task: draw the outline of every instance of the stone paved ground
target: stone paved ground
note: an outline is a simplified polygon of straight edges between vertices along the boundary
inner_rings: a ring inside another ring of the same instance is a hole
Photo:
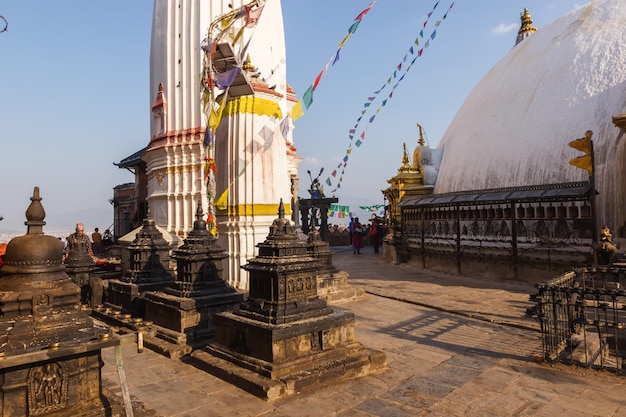
[[[352,285],[363,285],[368,293],[364,299],[335,305],[356,315],[356,339],[366,346],[383,351],[387,354],[388,371],[329,386],[272,403],[262,400],[178,360],[171,360],[147,350],[140,354],[133,343],[123,343],[124,368],[136,416],[189,417],[212,416],[353,416],[357,417],[374,416],[520,416],[626,416],[626,376],[535,361],[542,349],[534,321],[522,315],[530,305],[528,298],[534,287],[522,284],[479,280],[436,273],[409,266],[388,264],[370,252],[357,257],[347,250],[338,250],[334,259],[335,266],[350,273]],[[114,408],[113,415],[124,416],[113,348],[104,350],[103,385]]]

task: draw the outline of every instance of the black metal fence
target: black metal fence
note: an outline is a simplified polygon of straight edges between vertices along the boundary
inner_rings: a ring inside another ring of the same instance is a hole
[[[471,191],[454,194],[426,195],[400,203],[401,222],[399,230],[403,249],[409,256],[421,258],[425,267],[429,258],[448,259],[448,263],[457,263],[459,274],[464,272],[462,266],[464,262],[484,258],[498,259],[512,268],[514,277],[518,278],[518,265],[527,265],[537,260],[549,270],[563,270],[560,265],[579,266],[590,264],[595,233],[592,207],[589,203],[589,182],[570,183]]]
[[[543,350],[544,358],[549,361],[557,361],[612,370],[621,373],[625,370],[624,361],[626,354],[626,292],[624,288],[626,272],[626,267],[622,266],[597,267],[579,268],[537,286],[538,292],[530,298],[536,304],[530,313],[535,316],[540,324],[543,337]]]

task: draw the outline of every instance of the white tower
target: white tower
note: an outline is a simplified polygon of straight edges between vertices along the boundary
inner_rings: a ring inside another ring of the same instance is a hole
[[[223,274],[231,284],[239,288],[247,288],[247,273],[239,268],[254,256],[255,245],[265,239],[272,221],[277,216],[280,199],[288,206],[293,197],[290,184],[297,181],[297,161],[291,139],[292,124],[285,140],[279,127],[295,103],[293,91],[287,92],[284,32],[280,0],[271,0],[254,2],[239,0],[155,0],[154,6],[150,66],[150,86],[152,105],[151,141],[143,158],[147,165],[149,207],[156,224],[183,238],[192,228],[197,202],[202,201],[205,214],[210,209],[204,168],[208,157],[213,157],[217,168],[214,200],[228,190],[225,207],[217,212],[221,246],[229,252],[229,260]],[[201,84],[205,54],[201,47],[211,24],[228,13],[241,9],[247,5],[262,11],[257,24],[241,31],[247,19],[236,20],[221,40],[229,45],[236,66],[243,66],[245,57],[249,56],[255,68],[254,72],[241,71],[248,88],[240,96],[228,95],[212,147],[208,151],[203,143],[207,121],[203,111]]]

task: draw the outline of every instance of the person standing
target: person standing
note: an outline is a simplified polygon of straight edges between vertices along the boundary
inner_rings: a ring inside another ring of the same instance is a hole
[[[94,232],[92,233],[93,251],[95,255],[100,255],[104,253],[104,248],[102,235],[99,233],[99,229],[96,227]]]
[[[353,245],[353,234],[354,218],[352,217],[351,216],[348,228],[349,232],[350,247],[351,246]]]
[[[353,245],[353,254],[361,254],[360,250],[363,248],[364,244],[363,226],[359,223],[359,217],[354,218],[353,230],[353,239],[352,237]]]
[[[370,241],[374,249],[374,253],[379,253],[380,237],[380,230],[377,223],[376,219],[373,218],[369,221],[371,221],[371,225],[369,231],[369,233]]]

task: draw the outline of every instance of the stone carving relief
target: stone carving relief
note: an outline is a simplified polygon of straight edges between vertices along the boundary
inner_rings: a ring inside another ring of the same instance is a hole
[[[68,376],[68,372],[61,363],[46,363],[44,365],[32,368],[29,372],[28,385],[28,393],[29,415],[34,416],[65,408],[67,404]]]

